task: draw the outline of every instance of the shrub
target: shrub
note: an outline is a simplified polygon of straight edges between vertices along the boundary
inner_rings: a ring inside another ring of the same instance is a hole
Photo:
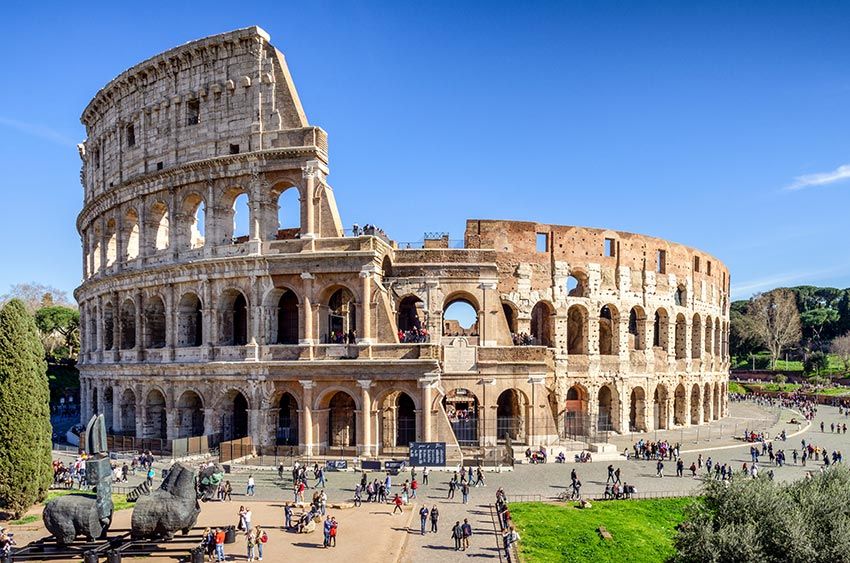
[[[782,384],[786,383],[787,379],[786,375],[779,373],[781,374],[776,374],[774,378],[774,382],[781,385]]]
[[[850,518],[850,469],[838,463],[823,473],[788,484],[776,483],[763,476],[756,480],[741,478],[728,482],[708,481],[704,487],[704,502],[692,505],[675,539],[676,555],[673,561],[680,563],[733,561],[786,562],[791,561],[822,562],[845,561],[850,550],[850,534],[846,533]]]

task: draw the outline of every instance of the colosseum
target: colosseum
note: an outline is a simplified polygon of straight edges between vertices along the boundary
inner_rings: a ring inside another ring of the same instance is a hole
[[[445,442],[452,458],[510,443],[518,446],[577,449],[604,441],[604,433],[640,432],[702,424],[727,414],[729,275],[721,261],[701,251],[657,238],[603,229],[496,220],[467,220],[462,243],[436,233],[416,243],[398,243],[372,224],[345,230],[329,182],[327,133],[309,124],[285,60],[260,27],[250,27],[194,41],[155,56],[121,73],[98,92],[81,116],[88,138],[79,146],[85,202],[76,222],[82,240],[84,280],[75,294],[80,306],[83,343],[80,357],[82,420],[102,412],[111,434],[168,440],[201,435],[224,441],[249,436],[255,448],[290,447],[303,455],[404,456],[411,442]]]

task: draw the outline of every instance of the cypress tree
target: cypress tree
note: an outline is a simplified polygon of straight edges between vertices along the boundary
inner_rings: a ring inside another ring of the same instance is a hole
[[[44,499],[52,481],[52,429],[50,419],[49,392],[44,351],[34,320],[20,300],[12,299],[0,309],[0,506],[18,517],[33,504]]]

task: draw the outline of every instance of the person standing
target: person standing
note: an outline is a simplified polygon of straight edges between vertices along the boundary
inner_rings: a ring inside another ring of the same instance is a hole
[[[336,547],[336,542],[338,527],[338,523],[333,515],[331,518],[330,542],[331,547]]]
[[[430,472],[428,467],[426,466],[423,470],[423,485],[428,485],[429,483],[429,476]]]
[[[313,488],[320,488],[318,487],[326,488],[326,482],[324,468],[319,467],[316,476],[317,480],[316,484]]]
[[[433,533],[438,533],[438,523],[439,513],[438,509],[435,504],[430,511],[431,531]]]
[[[249,528],[246,533],[247,555],[247,561],[254,561],[255,557],[255,552],[256,538],[255,531]]]
[[[462,528],[459,521],[456,521],[455,525],[452,527],[451,536],[454,540],[455,547],[455,551],[460,551],[461,549],[463,533]]]
[[[226,560],[226,557],[224,552],[225,532],[222,528],[217,528],[215,532],[215,544],[216,558],[218,562],[222,562]]]
[[[330,539],[332,524],[331,517],[327,516],[324,522],[323,527],[324,540],[323,545],[324,548],[328,548],[330,544]]]
[[[461,527],[462,533],[462,549],[465,551],[469,546],[469,539],[473,533],[472,528],[467,519],[464,519],[464,523]]]
[[[285,524],[285,529],[290,529],[292,526],[292,510],[291,506],[287,504],[284,508]]]
[[[469,492],[470,490],[468,482],[465,482],[461,484],[462,501],[463,504],[468,504]]]
[[[252,531],[251,521],[252,519],[252,513],[249,507],[245,506],[244,519],[245,530],[249,532]]]
[[[448,485],[449,489],[448,492],[447,499],[453,499],[455,494],[456,484],[455,478],[453,477],[450,481]]]
[[[660,478],[664,477],[663,476],[663,471],[664,465],[660,458],[657,462],[656,467],[656,476]]]
[[[421,535],[425,535],[426,530],[426,526],[429,514],[429,510],[425,505],[419,510],[421,529]]]

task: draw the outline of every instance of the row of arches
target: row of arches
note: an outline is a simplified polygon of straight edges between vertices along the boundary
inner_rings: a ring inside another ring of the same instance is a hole
[[[99,397],[96,386],[92,391],[91,403],[94,414],[103,413],[108,433],[160,440],[193,437],[215,432],[225,441],[248,436],[250,428],[250,404],[242,390],[230,389],[219,398],[214,408],[208,408],[198,390],[184,390],[173,405],[168,405],[164,391],[154,387],[138,398],[131,388],[115,391],[110,387],[102,388],[103,397]],[[418,408],[413,398],[405,391],[391,390],[380,397],[376,405],[378,420],[379,442],[385,450],[408,447],[409,443],[417,440],[418,424]],[[353,395],[344,390],[335,390],[320,398],[315,405],[316,411],[327,413],[327,422],[324,426],[325,435],[318,438],[332,448],[357,447],[359,406]],[[292,392],[282,392],[276,397],[267,413],[268,427],[273,433],[273,443],[280,446],[297,446],[305,441],[301,428],[301,402]]]
[[[168,335],[173,331],[175,347],[198,347],[208,342],[210,335],[204,334],[209,325],[204,318],[216,316],[218,331],[217,345],[246,345],[250,339],[250,322],[251,311],[245,293],[232,287],[221,292],[217,310],[206,311],[199,295],[193,292],[181,294],[173,311],[169,311],[161,295],[152,295],[145,298],[141,307],[136,299],[127,297],[117,306],[111,301],[103,302],[100,322],[96,308],[90,313],[87,340],[91,351],[96,350],[98,330],[102,330],[104,350],[126,350],[142,347],[146,349],[164,348],[169,341]],[[281,288],[270,293],[266,300],[269,319],[266,344],[299,344],[301,314],[298,296],[292,290]],[[330,334],[348,334],[357,328],[357,307],[354,294],[344,287],[331,292],[327,302],[325,323]]]
[[[589,354],[590,322],[596,322],[598,326],[598,354],[603,355],[619,355],[621,346],[620,331],[625,329],[627,333],[627,350],[645,350],[653,346],[668,351],[672,335],[675,357],[682,360],[688,356],[686,333],[688,324],[684,313],[678,313],[672,326],[667,309],[660,307],[654,311],[651,325],[644,307],[634,306],[629,310],[627,323],[614,304],[602,305],[594,321],[586,307],[580,304],[573,304],[567,311],[567,351],[571,354]],[[720,356],[726,353],[726,327],[722,320],[706,316],[704,324],[700,314],[694,314],[691,318],[690,328],[691,334],[690,358],[699,358],[705,353]],[[540,301],[531,309],[530,332],[535,344],[550,347],[555,347],[555,309],[550,302]],[[508,302],[503,302],[503,311],[510,331],[515,334],[518,330],[516,306]]]
[[[208,207],[204,193],[199,190],[191,190],[180,200],[172,203],[170,198],[156,199],[143,208],[133,207],[97,222],[84,233],[85,277],[121,262],[129,262],[143,255],[150,255],[169,250],[183,251],[199,249],[210,243],[218,245],[246,242],[252,235],[268,240],[294,238],[301,230],[301,207],[298,187],[288,182],[272,186],[268,195],[277,213],[272,214],[261,210],[269,205],[255,205],[250,199],[248,191],[240,187],[225,189],[217,205]]]

